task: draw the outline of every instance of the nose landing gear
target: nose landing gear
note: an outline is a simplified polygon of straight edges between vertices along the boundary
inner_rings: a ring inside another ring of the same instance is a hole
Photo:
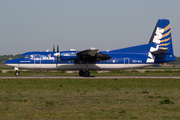
[[[19,76],[18,68],[17,67],[13,68],[16,70],[15,75],[15,76]]]
[[[16,69],[15,76],[19,76],[19,73]]]

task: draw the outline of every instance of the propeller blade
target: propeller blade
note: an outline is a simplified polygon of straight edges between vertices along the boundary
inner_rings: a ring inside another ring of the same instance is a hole
[[[57,53],[59,53],[59,45],[57,45]]]
[[[59,50],[59,45],[57,45],[57,55],[56,66],[57,68],[58,62],[58,58],[60,57]]]

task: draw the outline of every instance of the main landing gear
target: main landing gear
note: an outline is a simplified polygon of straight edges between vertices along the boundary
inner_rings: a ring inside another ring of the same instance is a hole
[[[79,72],[80,77],[81,76],[89,77],[90,76],[90,72],[89,71],[85,71],[81,70]]]
[[[83,70],[79,70],[79,75],[82,76],[89,77],[90,76],[90,72],[88,70],[88,63],[90,62],[87,62],[86,67],[86,71],[84,68],[81,63],[81,61],[79,61],[80,64]]]

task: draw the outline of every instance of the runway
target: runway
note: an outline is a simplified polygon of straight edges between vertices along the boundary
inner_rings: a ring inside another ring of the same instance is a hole
[[[135,78],[133,79],[142,78],[146,78],[157,79],[157,78],[161,79],[165,79],[169,78],[174,79],[180,79],[180,76],[92,76],[88,77],[72,76],[0,76],[0,79],[47,79],[45,78],[52,79],[62,79],[66,78],[73,79],[114,79],[129,78]]]

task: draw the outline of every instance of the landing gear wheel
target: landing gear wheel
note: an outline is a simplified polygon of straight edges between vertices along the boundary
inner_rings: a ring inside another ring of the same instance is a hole
[[[19,73],[16,69],[15,76],[19,76]]]
[[[83,76],[84,75],[84,71],[80,70],[79,73],[80,76]]]
[[[90,72],[88,71],[86,71],[85,74],[86,77],[89,77],[90,76]]]
[[[81,76],[89,77],[90,76],[90,72],[89,71],[85,71],[85,73],[82,69],[81,71],[80,69],[79,74]]]

